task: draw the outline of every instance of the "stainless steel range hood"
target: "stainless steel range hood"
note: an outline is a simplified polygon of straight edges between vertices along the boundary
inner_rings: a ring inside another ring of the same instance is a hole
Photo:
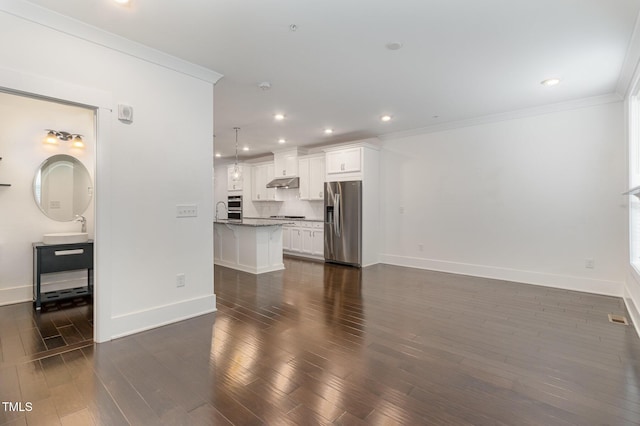
[[[289,177],[287,178],[278,178],[271,181],[265,186],[268,188],[299,188],[299,177]]]

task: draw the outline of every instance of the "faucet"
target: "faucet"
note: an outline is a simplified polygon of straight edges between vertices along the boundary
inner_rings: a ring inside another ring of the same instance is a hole
[[[227,213],[228,215],[228,210],[225,202],[224,201],[220,201],[216,204],[215,213],[215,219],[217,222],[218,218],[218,207],[221,203],[224,206],[225,210]]]
[[[86,219],[84,216],[80,215],[76,215],[74,221],[79,222],[77,221],[81,222],[81,232],[86,232]]]

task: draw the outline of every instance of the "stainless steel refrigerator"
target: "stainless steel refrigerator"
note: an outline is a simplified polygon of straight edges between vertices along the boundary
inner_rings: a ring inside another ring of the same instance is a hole
[[[324,194],[324,234],[325,238],[324,251],[325,261],[350,265],[360,267],[362,262],[362,181],[348,181],[346,182],[326,182]]]

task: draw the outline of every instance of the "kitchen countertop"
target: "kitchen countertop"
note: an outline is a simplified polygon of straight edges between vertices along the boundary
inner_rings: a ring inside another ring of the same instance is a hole
[[[214,220],[214,224],[221,224],[241,226],[259,227],[268,226],[279,226],[289,224],[293,224],[294,222],[288,219],[276,219],[254,218],[245,218],[240,221],[238,220],[232,220],[222,219]]]
[[[277,221],[281,223],[286,222],[287,224],[300,221],[305,222],[323,222],[323,219],[297,218],[270,218],[248,217],[244,219],[261,220],[268,220]]]

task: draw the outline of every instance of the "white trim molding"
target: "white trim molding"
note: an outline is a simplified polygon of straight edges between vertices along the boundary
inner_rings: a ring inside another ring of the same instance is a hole
[[[390,133],[378,136],[379,139],[385,140],[408,137],[425,134],[473,126],[541,115],[557,112],[589,107],[623,101],[623,97],[616,93],[611,93],[604,95],[584,98],[563,102],[522,109],[489,115],[463,120],[453,121],[410,130]]]
[[[33,285],[28,285],[26,286],[21,286],[8,288],[4,288],[0,289],[0,306],[9,305],[24,302],[28,302],[33,301]]]
[[[103,30],[85,23],[50,10],[22,0],[0,0],[0,11],[36,23],[54,30],[140,59],[214,84],[223,76],[219,73],[170,55],[142,44]]]
[[[112,317],[112,334],[109,339],[115,339],[163,326],[217,311],[216,306],[216,296],[213,294],[161,306],[157,306],[135,312],[119,315]]]
[[[494,279],[550,287],[567,290],[584,292],[609,296],[623,297],[624,282],[592,279],[565,275],[560,275],[498,267],[470,264],[429,259],[400,256],[389,254],[380,254],[380,263],[463,275]]]

